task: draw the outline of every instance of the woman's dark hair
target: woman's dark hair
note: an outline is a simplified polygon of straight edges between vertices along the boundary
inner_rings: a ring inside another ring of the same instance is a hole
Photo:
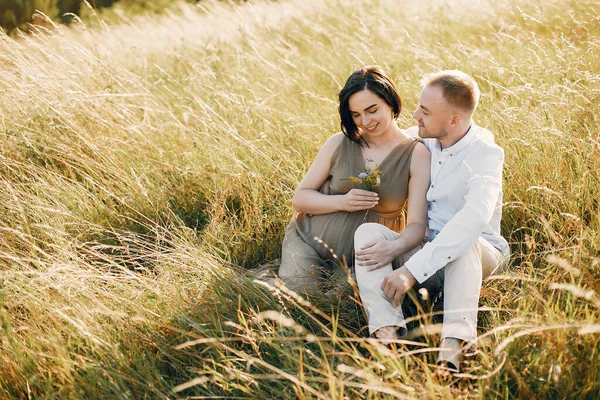
[[[386,102],[393,110],[394,119],[396,119],[400,113],[402,108],[402,102],[395,86],[384,71],[380,67],[368,65],[361,68],[350,75],[344,87],[339,94],[339,112],[341,120],[341,128],[343,133],[351,140],[358,143],[362,146],[368,146],[367,142],[359,135],[358,128],[354,122],[349,109],[349,100],[351,96],[357,92],[367,89],[371,91]]]

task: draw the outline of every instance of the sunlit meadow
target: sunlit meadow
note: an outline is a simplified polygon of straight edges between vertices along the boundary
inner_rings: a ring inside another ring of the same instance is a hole
[[[418,6],[394,0],[293,0],[239,5],[203,1],[196,6],[184,2],[157,17],[121,14],[68,28],[49,23],[27,35],[0,38],[0,398],[8,398],[404,398],[600,398],[600,124],[600,3],[591,0],[427,1]],[[292,214],[291,195],[323,142],[339,129],[336,95],[348,74],[363,64],[379,64],[391,73],[405,102],[398,124],[409,127],[422,75],[440,69],[459,68],[477,77],[483,94],[475,120],[493,132],[505,152],[503,233],[509,240],[514,255],[507,273],[484,283],[481,300],[479,352],[461,374],[449,379],[434,376],[437,306],[422,302],[423,312],[412,320],[413,333],[392,350],[366,338],[365,321],[350,284],[339,297],[307,301],[285,290],[256,284],[245,272],[279,256],[282,234]]]

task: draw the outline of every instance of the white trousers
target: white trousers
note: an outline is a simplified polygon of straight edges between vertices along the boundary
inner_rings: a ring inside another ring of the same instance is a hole
[[[450,337],[459,339],[472,343],[476,343],[477,333],[477,317],[479,297],[482,281],[494,272],[504,267],[507,263],[507,258],[502,253],[483,238],[479,238],[477,242],[462,256],[447,264],[442,270],[426,281],[424,286],[430,283],[432,287],[436,286],[436,282],[428,282],[437,280],[441,286],[441,274],[443,274],[444,308],[443,324],[441,338]],[[393,271],[392,263],[374,271],[367,271],[366,267],[357,266],[355,262],[356,278],[363,306],[367,316],[371,335],[382,327],[395,326],[400,328],[400,335],[406,334],[406,325],[401,307],[397,307],[382,294],[381,285],[385,276]],[[355,233],[355,251],[368,242],[378,239],[395,240],[399,238],[399,234],[382,225],[374,223],[367,223],[360,226]],[[397,267],[401,266],[423,246],[419,246],[394,260]]]

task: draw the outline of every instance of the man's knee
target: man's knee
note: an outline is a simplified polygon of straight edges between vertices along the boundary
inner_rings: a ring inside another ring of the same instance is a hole
[[[482,253],[483,247],[482,249],[482,244],[480,240],[484,240],[480,238],[478,241],[475,242],[473,246],[471,246],[463,256],[465,258],[474,260],[478,263],[480,264],[481,263]]]
[[[481,244],[481,255],[482,263],[483,279],[487,279],[491,275],[504,273],[503,272],[508,263],[508,251],[505,255],[498,249],[494,247],[488,242],[481,238],[480,240]]]

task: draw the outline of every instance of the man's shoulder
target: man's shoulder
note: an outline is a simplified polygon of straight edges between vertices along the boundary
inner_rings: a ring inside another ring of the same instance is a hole
[[[475,125],[476,138],[472,145],[477,148],[477,152],[484,152],[488,154],[492,154],[505,155],[502,147],[496,144],[493,133],[488,130],[488,129]]]

